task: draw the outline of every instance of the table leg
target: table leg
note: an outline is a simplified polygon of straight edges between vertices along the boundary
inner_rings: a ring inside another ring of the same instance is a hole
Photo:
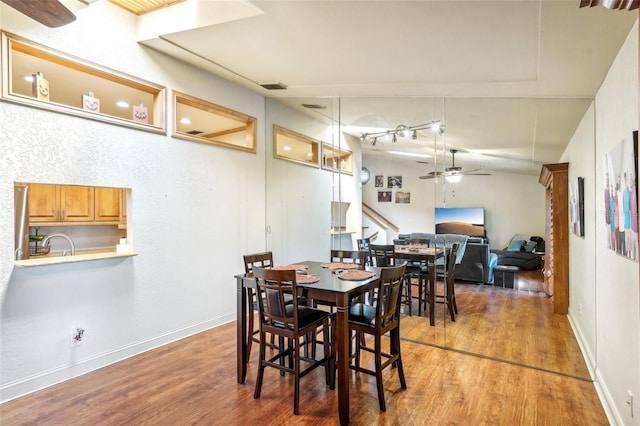
[[[247,293],[246,289],[243,285],[243,278],[237,278],[237,361],[237,381],[241,384],[245,382],[247,369],[246,361],[247,357],[247,326],[246,322],[247,318],[247,305],[246,303]]]
[[[348,300],[342,300],[337,303],[336,314],[336,351],[338,371],[337,379],[338,381],[338,404],[340,425],[348,425],[350,414],[349,399],[349,348],[348,305]]]
[[[435,326],[435,299],[436,285],[435,262],[428,265],[428,270],[429,292],[428,296],[429,310],[429,320],[431,326]]]

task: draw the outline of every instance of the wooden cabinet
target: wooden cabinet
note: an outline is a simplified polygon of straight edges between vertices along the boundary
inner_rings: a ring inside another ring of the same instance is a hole
[[[28,184],[29,216],[29,220],[31,224],[35,223],[60,222],[60,185],[35,184]]]
[[[29,183],[29,222],[33,226],[60,224],[60,225],[89,223],[118,224],[120,220],[121,188],[114,188],[68,185],[38,184]]]
[[[95,209],[94,202],[94,195],[95,191],[93,187],[65,185],[60,185],[61,211],[61,221],[66,222],[89,222],[94,220],[94,213]]]
[[[568,212],[568,163],[560,163],[556,164],[547,164],[542,166],[539,182],[545,187],[545,227],[546,235],[544,269],[544,292],[553,298],[554,313],[567,314],[569,303],[569,266],[568,233],[569,229]]]
[[[95,187],[95,222],[120,222],[120,210],[121,194],[122,190],[120,188],[100,187]]]

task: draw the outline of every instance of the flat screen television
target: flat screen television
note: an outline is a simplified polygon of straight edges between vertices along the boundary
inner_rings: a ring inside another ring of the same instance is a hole
[[[484,221],[484,208],[478,207],[476,208],[435,208],[435,230],[436,234],[450,233],[468,235],[474,237],[486,237],[486,233]]]

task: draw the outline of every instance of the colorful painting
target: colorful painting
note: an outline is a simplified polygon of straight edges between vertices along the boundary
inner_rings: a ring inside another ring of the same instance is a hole
[[[638,261],[638,214],[637,191],[637,179],[638,143],[637,132],[625,139],[604,155],[603,161],[605,222],[608,248],[623,256]]]

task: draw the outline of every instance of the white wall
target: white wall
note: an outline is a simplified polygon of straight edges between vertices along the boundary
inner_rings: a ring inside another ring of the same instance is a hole
[[[568,177],[570,185],[576,181],[578,177],[584,177],[584,219],[585,234],[582,238],[569,231],[569,288],[570,296],[569,316],[580,343],[588,365],[593,373],[596,365],[596,305],[596,260],[595,256],[596,236],[596,206],[604,201],[600,192],[596,192],[596,188],[601,186],[595,180],[595,101],[586,112],[562,157],[562,161],[569,161],[569,172]]]
[[[577,302],[588,299],[590,291],[590,277],[583,283],[581,274],[591,273],[585,265],[593,259],[595,266],[595,343],[593,340],[590,321],[582,319],[576,311],[574,299],[570,299],[572,321],[579,327],[590,352],[596,354],[596,380],[605,406],[616,424],[640,425],[640,406],[637,402],[640,389],[640,300],[638,263],[623,257],[608,249],[603,200],[604,188],[602,158],[611,149],[638,129],[638,22],[619,52],[595,98],[595,129],[594,172],[586,175],[589,187],[591,207],[586,208],[589,198],[585,198],[585,215],[593,214],[595,209],[595,221],[586,232],[595,234],[595,240],[590,236],[583,241],[572,238],[572,249],[577,257],[570,257],[572,275],[569,287],[579,287],[570,294]],[[577,164],[584,158],[580,148],[582,143],[575,139],[565,153],[566,160]],[[632,391],[636,399],[632,417],[627,402],[627,391]],[[580,258],[581,253],[588,257]],[[576,176],[572,170],[570,176]],[[576,272],[583,267],[584,271]],[[586,143],[584,149],[589,150]]]
[[[0,401],[4,401],[188,335],[235,319],[236,295],[234,275],[243,270],[241,254],[265,249],[265,140],[263,127],[259,127],[258,155],[226,149],[7,103],[0,102],[0,223]],[[138,256],[121,260],[106,260],[31,268],[13,268],[13,181],[100,185],[132,188],[130,226]],[[0,22],[2,28],[36,42],[256,117],[259,123],[264,123],[264,101],[263,97],[135,44],[135,17],[108,2],[98,2],[80,12],[77,22],[55,30],[46,28],[3,6]],[[70,348],[71,332],[78,326],[87,329],[82,346]]]
[[[363,201],[399,227],[400,233],[423,232],[435,232],[434,207],[483,207],[485,211],[485,219],[487,234],[492,248],[503,249],[515,234],[534,235],[544,236],[544,189],[538,182],[538,176],[519,175],[493,172],[491,176],[465,176],[460,183],[443,185],[432,180],[420,180],[418,176],[425,175],[429,170],[426,166],[404,161],[363,157],[364,166],[370,170],[372,178],[370,182],[363,187]],[[411,202],[407,204],[396,204],[395,200],[390,203],[377,201],[378,190],[386,190],[386,178],[395,175],[402,176],[402,191],[411,192]],[[384,175],[385,188],[375,188],[374,183],[376,175]]]

